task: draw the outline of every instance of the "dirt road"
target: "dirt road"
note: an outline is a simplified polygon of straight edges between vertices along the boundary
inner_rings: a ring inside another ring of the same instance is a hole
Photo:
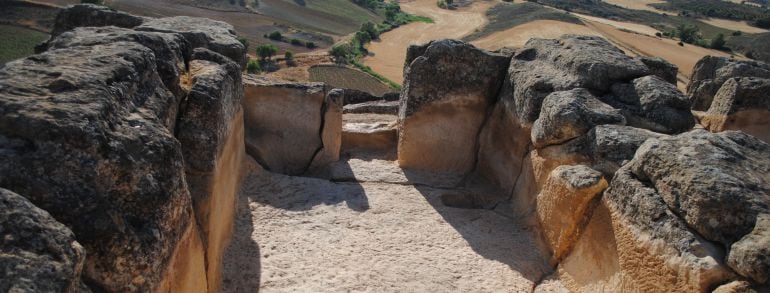
[[[431,17],[435,23],[430,24],[419,22],[402,26],[382,35],[380,41],[372,42],[369,47],[370,56],[364,58],[363,63],[384,76],[398,83],[403,83],[403,69],[407,46],[414,44],[421,44],[431,40],[448,38],[459,39],[486,24],[485,10],[498,2],[489,0],[475,1],[472,5],[456,10],[447,10],[437,7],[435,0],[414,0],[412,1],[402,1],[401,6],[403,11],[413,14]]]

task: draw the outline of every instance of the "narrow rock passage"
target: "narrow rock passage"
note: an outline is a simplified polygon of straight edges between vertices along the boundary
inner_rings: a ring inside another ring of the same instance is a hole
[[[502,213],[487,209],[463,209],[443,206],[441,196],[450,192],[485,192],[485,188],[451,189],[462,177],[451,174],[424,174],[402,171],[392,159],[392,155],[360,154],[353,153],[332,167],[328,175],[333,180],[280,175],[261,170],[251,172],[245,179],[241,192],[234,236],[224,260],[223,292],[232,292],[331,292],[530,292],[537,281],[549,271],[531,233]]]

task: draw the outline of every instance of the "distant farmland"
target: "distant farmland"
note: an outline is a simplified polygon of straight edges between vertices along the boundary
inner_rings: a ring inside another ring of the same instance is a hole
[[[48,35],[37,31],[15,26],[5,25],[0,25],[0,47],[0,64],[3,64],[9,61],[25,57],[34,54],[34,46],[48,39]]]
[[[383,83],[374,77],[360,70],[344,67],[340,67],[332,65],[319,65],[309,68],[310,81],[324,82],[335,87],[355,89],[371,93],[371,94],[380,96],[393,90]]]

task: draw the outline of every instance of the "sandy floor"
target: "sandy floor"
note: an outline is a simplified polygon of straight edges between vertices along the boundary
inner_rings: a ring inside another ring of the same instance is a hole
[[[430,16],[435,22],[431,24],[418,22],[409,24],[398,28],[381,36],[381,40],[373,42],[369,45],[370,56],[363,59],[363,63],[384,76],[398,83],[403,83],[403,69],[407,46],[414,44],[421,44],[436,39],[450,38],[458,39],[472,32],[486,23],[485,11],[497,2],[486,0],[477,1],[468,7],[456,10],[448,10],[437,8],[435,0],[414,0],[412,1],[401,1],[402,10],[417,15]]]
[[[504,47],[521,47],[531,38],[557,38],[565,34],[598,35],[602,35],[586,26],[551,20],[540,20],[527,23],[502,31],[497,32],[478,40],[472,42],[475,46],[489,50],[495,50]]]
[[[258,289],[264,292],[530,292],[537,281],[549,271],[530,233],[502,213],[493,210],[452,208],[442,205],[440,198],[442,194],[458,191],[431,187],[456,184],[457,176],[427,176],[401,171],[392,161],[367,157],[350,159],[334,166],[340,174],[347,172],[348,177],[335,176],[338,183],[320,179],[284,176],[263,171],[250,174],[242,188],[234,238],[225,258],[223,292],[254,292]]]

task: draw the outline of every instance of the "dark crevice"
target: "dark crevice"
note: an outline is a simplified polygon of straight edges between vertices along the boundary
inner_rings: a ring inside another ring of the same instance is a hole
[[[329,106],[326,99],[327,93],[328,95],[327,91],[324,87],[323,93],[324,99],[320,108],[320,125],[318,135],[320,142],[320,146],[315,150],[308,163],[303,169],[302,173],[307,173],[315,160],[319,153],[324,150],[324,145],[323,134],[325,126],[326,121],[325,120],[325,114],[327,113]]]

